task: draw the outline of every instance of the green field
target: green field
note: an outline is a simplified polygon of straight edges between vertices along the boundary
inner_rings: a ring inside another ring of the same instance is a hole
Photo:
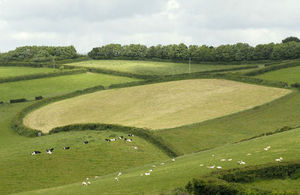
[[[11,77],[20,76],[36,74],[41,73],[47,73],[60,71],[56,69],[44,68],[38,68],[22,67],[18,67],[4,66],[0,66],[0,78],[4,78]]]
[[[119,139],[114,142],[106,142],[105,139],[121,136],[129,137],[126,128],[115,126],[115,129],[90,130],[95,129],[92,124],[90,129],[83,131],[77,126],[71,131],[30,138],[19,135],[13,130],[16,115],[29,106],[33,105],[36,101],[14,104],[0,104],[0,194],[56,194],[68,195],[79,194],[174,194],[173,189],[183,187],[194,178],[202,178],[220,169],[207,168],[213,165],[222,167],[220,170],[225,170],[257,165],[274,165],[276,158],[282,157],[284,163],[300,160],[300,91],[256,85],[221,79],[192,79],[186,80],[163,82],[145,85],[104,90],[54,102],[39,108],[26,115],[23,121],[27,126],[47,132],[54,127],[70,124],[98,122],[131,126],[130,131],[136,132],[131,144]],[[87,73],[76,74],[4,83],[0,84],[0,101],[21,98],[33,99],[38,96],[52,97],[101,85],[106,87],[110,85],[138,81],[138,79],[103,74]],[[146,75],[157,75],[188,73],[188,65],[180,63],[115,60],[90,61],[71,63],[70,65],[101,68]],[[293,191],[300,193],[299,180],[289,177],[285,179],[259,179],[242,185],[278,192]],[[277,73],[269,80],[284,81],[291,84],[299,81],[300,69],[296,67],[266,73],[257,77]],[[49,69],[10,67],[1,73],[0,66],[0,78],[22,76],[21,73],[36,74],[35,70],[53,71]],[[192,72],[206,71],[242,66],[238,65],[192,65]],[[266,136],[261,135],[279,129],[285,129],[286,131]],[[247,73],[250,70],[228,71],[231,75]],[[167,147],[179,156],[172,160]],[[91,183],[88,187],[81,184],[87,177]],[[46,154],[46,148],[55,148],[53,154]],[[42,154],[31,156],[33,150],[40,150]],[[239,160],[245,161],[247,165],[238,165]],[[264,151],[265,146],[271,146],[270,150]],[[70,146],[71,150],[62,150],[66,146]],[[134,127],[147,128],[142,131]],[[115,181],[119,172],[123,172]],[[82,143],[89,140],[89,144]],[[144,174],[150,172],[149,177]],[[220,159],[233,159],[229,161]]]
[[[60,187],[34,191],[35,192],[21,193],[22,194],[95,194],[99,193],[104,194],[158,194],[170,192],[173,189],[179,187],[183,187],[193,178],[203,176],[217,169],[210,169],[205,166],[212,166],[210,165],[222,166],[223,169],[229,169],[247,166],[264,164],[269,163],[274,163],[276,158],[283,157],[284,161],[289,161],[299,159],[300,155],[299,149],[300,145],[300,129],[295,130],[244,142],[236,144],[230,144],[214,149],[188,155],[177,158],[175,162],[170,161],[166,161],[164,165],[159,164],[163,161],[159,161],[155,164],[159,165],[153,171],[150,176],[140,175],[151,169],[152,164],[124,171],[124,175],[120,177],[119,182],[114,181],[115,174],[105,176],[93,181],[91,185],[86,187],[81,185],[81,183],[77,183]],[[236,162],[240,160],[246,161],[246,165],[238,165]],[[231,158],[232,162],[220,162],[223,158],[227,159]],[[272,148],[268,151],[264,151],[264,147],[268,146],[269,144]],[[246,155],[250,152],[250,156]],[[199,165],[203,163],[203,167]]]
[[[115,142],[107,143],[104,139],[123,135],[129,137],[123,133],[106,131],[102,132],[90,131],[81,132],[63,133],[35,138],[27,138],[16,135],[10,128],[10,121],[17,111],[30,103],[12,105],[0,105],[0,139],[1,143],[0,152],[0,173],[1,177],[0,182],[0,194],[3,194],[16,192],[50,187],[77,182],[83,180],[87,177],[93,178],[111,173],[122,171],[127,168],[138,166],[148,163],[164,160],[168,158],[166,154],[145,140],[135,136],[132,143],[125,143],[123,139]],[[46,155],[45,149],[55,147],[53,155]],[[35,150],[42,151],[42,155],[32,156],[30,153]],[[66,146],[70,146],[71,150],[62,150]],[[90,144],[84,145],[82,141],[89,141]],[[135,146],[139,148],[134,149]]]
[[[90,60],[88,61],[78,62],[67,64],[65,65],[70,65],[74,66],[83,67],[99,68],[117,71],[126,72],[144,75],[169,75],[180,74],[189,72],[189,64],[185,63],[162,62],[144,61],[140,61],[118,60]],[[191,64],[191,72],[200,72],[216,70],[244,67],[245,66],[253,66],[251,65],[221,65],[199,64]]]
[[[300,83],[300,66],[296,66],[296,67],[282,69],[274,71],[268,72],[264,74],[256,76],[254,77],[268,80],[272,80],[285,82],[289,84]]]
[[[24,120],[24,124],[34,129],[41,130],[46,133],[56,127],[68,125],[76,123],[95,123],[118,124],[143,128],[156,129],[171,128],[207,120],[245,110],[263,104],[290,93],[290,90],[260,86],[219,79],[194,79],[190,80],[177,81],[146,85],[120,89],[106,90],[76,97],[51,104],[41,108],[29,114]]]
[[[195,152],[234,142],[235,142],[268,132],[272,132],[285,126],[295,127],[300,125],[300,110],[298,109],[300,106],[300,92],[295,92],[273,102],[254,109],[216,119],[211,120],[196,124],[189,125],[172,129],[157,131],[156,133],[175,148],[178,151],[183,154]],[[187,144],[185,140],[189,140]]]
[[[88,73],[84,73],[82,74],[70,75],[39,79],[20,81],[4,83],[0,84],[0,101],[7,101],[11,99],[25,98],[32,99],[36,96],[54,96],[72,92],[74,91],[92,87],[100,85],[104,86],[108,86],[112,84],[125,83],[127,82],[138,81],[135,79],[124,77],[114,76],[102,74]]]

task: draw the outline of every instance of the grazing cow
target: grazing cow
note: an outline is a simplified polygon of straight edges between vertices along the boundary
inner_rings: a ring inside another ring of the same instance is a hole
[[[114,138],[109,140],[112,141],[112,142],[117,140]]]
[[[129,137],[134,137],[134,135],[132,134],[128,134]]]
[[[123,136],[119,136],[119,139],[123,139]]]
[[[82,142],[85,144],[86,144],[90,143],[87,141]]]
[[[127,138],[123,139],[127,142],[132,142],[132,139]]]
[[[52,153],[54,149],[55,148],[49,148],[51,149],[46,149],[46,153],[48,154],[52,154]]]
[[[105,139],[105,141],[110,142],[112,141],[109,139]]]
[[[63,149],[65,150],[69,150],[71,148],[69,147],[64,147]]]
[[[30,154],[32,155],[36,155],[42,153],[39,151],[34,151]]]

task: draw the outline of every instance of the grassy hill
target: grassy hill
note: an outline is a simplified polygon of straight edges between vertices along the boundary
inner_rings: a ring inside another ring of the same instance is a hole
[[[253,109],[227,116],[199,123],[176,128],[157,131],[157,135],[161,137],[180,153],[185,154],[195,152],[238,141],[262,134],[268,132],[273,132],[285,126],[295,127],[300,125],[299,119],[300,115],[300,93],[296,92],[265,105]],[[190,140],[187,143],[186,140]]]
[[[118,89],[102,91],[80,96],[50,104],[35,111],[34,111],[24,118],[24,124],[34,129],[41,130],[46,133],[53,128],[78,123],[95,123],[118,124],[144,128],[157,129],[170,128],[203,121],[230,114],[254,107],[265,103],[290,93],[289,90],[248,84],[218,79],[197,79],[191,80],[176,81]]]
[[[162,62],[146,61],[119,60],[91,60],[89,61],[78,62],[67,64],[68,65],[81,67],[100,68],[110,70],[125,72],[144,75],[169,75],[180,74],[189,72],[189,64],[185,63]],[[193,72],[200,72],[216,70],[244,67],[249,66],[254,66],[253,65],[244,64],[246,65],[229,65],[223,64],[225,65],[213,64],[192,64],[190,71]]]
[[[10,193],[50,187],[73,183],[89,177],[93,178],[97,176],[105,175],[114,172],[118,172],[131,167],[140,166],[147,163],[166,160],[168,157],[165,153],[145,140],[135,136],[132,143],[125,143],[124,139],[108,143],[103,139],[121,136],[128,137],[127,134],[107,131],[103,132],[87,131],[83,132],[61,133],[55,135],[32,138],[28,138],[16,135],[10,127],[10,121],[19,110],[31,103],[22,103],[13,105],[0,105],[0,139],[2,146],[0,149],[0,169],[1,177],[6,179],[0,179],[0,194],[5,194]],[[55,148],[53,155],[46,154],[46,148]],[[42,154],[35,156],[30,155],[33,150],[41,151]],[[66,146],[70,146],[71,150],[62,150]],[[84,141],[90,141],[87,145],[83,144]]]
[[[259,165],[269,163],[274,163],[276,158],[283,157],[284,161],[289,161],[299,159],[300,157],[299,149],[300,145],[300,129],[296,129],[291,131],[260,138],[236,144],[231,144],[210,150],[183,156],[178,158],[174,162],[170,160],[164,162],[164,165],[159,164],[164,161],[157,161],[157,168],[152,168],[152,164],[147,165],[127,170],[119,179],[119,183],[114,180],[116,174],[112,174],[93,180],[90,186],[82,186],[81,182],[59,187],[22,193],[20,194],[95,194],[99,193],[104,194],[156,194],[167,193],[177,187],[183,187],[191,178],[195,178],[206,175],[213,171],[217,171],[217,169],[210,169],[206,167],[214,165],[220,166],[224,169],[229,169],[254,165]],[[240,160],[246,161],[246,165],[238,165],[236,162]],[[154,169],[150,176],[144,175],[149,169]],[[268,152],[263,149],[268,146],[272,146]],[[221,159],[233,159],[229,161],[222,162]]]

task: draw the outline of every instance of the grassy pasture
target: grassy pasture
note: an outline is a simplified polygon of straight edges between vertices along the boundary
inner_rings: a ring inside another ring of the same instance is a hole
[[[20,81],[4,83],[0,84],[0,101],[7,101],[11,99],[24,98],[32,99],[36,96],[53,96],[68,93],[79,90],[100,85],[104,86],[108,86],[112,84],[125,83],[125,82],[138,81],[135,79],[124,77],[107,75],[103,74],[87,73],[82,74],[70,75],[39,79]]]
[[[166,193],[177,187],[184,187],[190,179],[205,175],[213,171],[218,171],[215,169],[208,169],[207,166],[215,165],[220,166],[224,169],[228,169],[270,163],[275,163],[275,158],[283,157],[284,161],[296,160],[300,158],[300,154],[299,150],[300,144],[300,129],[294,130],[274,135],[260,138],[236,144],[230,144],[214,149],[179,157],[173,163],[171,160],[165,161],[164,165],[159,164],[163,161],[159,161],[155,164],[158,165],[153,171],[150,176],[140,175],[151,169],[152,164],[147,165],[131,169],[124,171],[124,175],[119,178],[119,182],[114,181],[115,174],[104,176],[96,180],[93,180],[91,185],[87,187],[82,186],[81,183],[76,183],[59,187],[22,193],[20,194],[99,194],[159,194],[163,192]],[[246,161],[246,165],[239,165],[236,163],[240,160]],[[268,146],[269,144],[272,148],[268,151],[264,151],[264,147]],[[231,161],[220,162],[222,158],[227,159],[231,158],[233,160]],[[199,165],[203,163],[203,167]],[[249,153],[252,155],[247,155]]]
[[[6,66],[0,66],[0,78],[4,78],[11,77],[20,76],[36,74],[41,73],[49,73],[58,71],[60,71],[56,69],[44,68],[38,68],[24,67]]]
[[[259,78],[267,80],[272,80],[281,81],[285,82],[289,84],[298,83],[300,83],[300,66],[296,66],[296,67],[282,69],[274,71],[268,72],[267,73],[255,76],[257,78]]]
[[[120,60],[90,60],[88,61],[78,62],[67,64],[65,65],[69,65],[81,67],[100,68],[117,71],[126,72],[144,75],[169,75],[180,74],[189,72],[189,65],[186,63],[161,62],[145,61],[121,60]],[[199,72],[216,70],[234,68],[248,66],[250,65],[221,65],[199,64],[191,64],[191,72]]]
[[[274,191],[295,191],[299,193],[300,193],[300,179],[272,179],[270,180],[266,180],[256,181],[251,183],[245,184],[245,185],[257,188],[259,189],[268,190],[272,189]]]
[[[50,104],[35,111],[27,115],[24,120],[24,124],[32,128],[41,130],[47,132],[55,127],[78,123],[94,123],[119,124],[127,126],[144,127],[155,129],[170,128],[203,121],[251,108],[265,103],[290,93],[289,90],[259,86],[218,79],[195,79],[191,80],[177,81],[111,90],[102,91],[90,94],[80,96]]]
[[[295,127],[300,125],[299,117],[300,118],[300,92],[295,92],[268,104],[262,106],[254,109],[219,118],[199,123],[176,128],[157,131],[157,135],[162,137],[167,142],[170,144],[181,153],[185,154],[195,152],[206,149],[215,147],[245,139],[267,132],[272,132],[285,126]],[[189,143],[185,143],[187,139]]]

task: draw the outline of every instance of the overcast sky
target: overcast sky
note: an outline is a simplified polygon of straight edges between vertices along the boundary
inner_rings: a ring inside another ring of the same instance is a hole
[[[95,47],[111,43],[119,43],[123,44],[138,43],[148,45],[181,43],[202,45],[203,44],[216,46],[229,43],[244,42],[254,45],[261,43],[278,42],[288,36],[300,36],[300,0],[0,0],[0,52],[5,52],[19,46],[28,45],[74,45],[80,53],[86,53]]]

